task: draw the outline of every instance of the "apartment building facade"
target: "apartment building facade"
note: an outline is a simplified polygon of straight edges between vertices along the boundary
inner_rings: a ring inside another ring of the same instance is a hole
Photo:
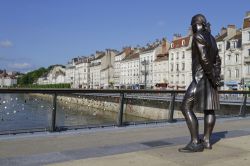
[[[242,81],[245,85],[245,88],[250,88],[250,11],[247,11],[245,17],[243,20],[242,33],[242,55],[244,59],[244,63],[243,76],[244,76]]]
[[[140,63],[139,62],[140,50],[136,50],[138,49],[135,50],[131,52],[122,59],[120,63],[121,69],[121,76],[120,74],[121,85],[120,87],[124,89],[124,88],[129,89],[139,89],[139,82],[140,76],[139,67]]]
[[[122,49],[124,50],[119,53],[115,55],[114,68],[114,88],[116,89],[120,89],[122,86],[123,78],[121,72],[122,74],[122,69],[121,62],[124,58],[132,52],[132,48],[130,47],[126,47]]]
[[[179,35],[175,35],[173,40],[170,46],[169,53],[169,84],[168,88],[171,89],[186,89],[191,82],[192,80],[192,74],[191,67],[192,63],[191,50],[191,46],[192,36],[188,35],[189,36],[182,37]]]

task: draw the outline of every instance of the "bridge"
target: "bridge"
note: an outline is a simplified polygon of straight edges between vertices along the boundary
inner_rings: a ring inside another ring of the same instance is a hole
[[[250,119],[247,108],[247,97],[248,91],[220,91],[220,94],[238,94],[242,95],[241,105],[236,116],[227,116],[218,118],[212,138],[213,142],[213,150],[206,150],[201,153],[179,153],[178,148],[184,146],[189,140],[189,134],[184,120],[179,118],[175,124],[173,119],[175,96],[178,93],[183,93],[186,91],[157,91],[145,90],[137,91],[123,90],[119,91],[109,90],[81,90],[49,89],[45,90],[39,89],[1,89],[0,94],[31,93],[45,93],[53,95],[53,109],[51,112],[51,126],[46,130],[30,128],[23,130],[10,130],[3,133],[0,137],[0,164],[3,165],[62,165],[84,165],[88,166],[123,165],[130,165],[134,166],[141,165],[160,165],[233,165],[237,164],[246,165],[250,165]],[[117,123],[111,125],[99,124],[95,126],[71,126],[64,130],[56,130],[61,128],[56,120],[57,110],[57,94],[65,94],[102,93],[114,93],[119,94],[120,111],[117,114]],[[137,94],[144,93],[159,93],[163,94],[170,93],[171,104],[169,106],[172,111],[170,111],[169,119],[163,120],[135,123],[128,125],[123,121],[123,106],[125,97],[129,93]],[[200,134],[203,130],[203,122],[200,118]]]

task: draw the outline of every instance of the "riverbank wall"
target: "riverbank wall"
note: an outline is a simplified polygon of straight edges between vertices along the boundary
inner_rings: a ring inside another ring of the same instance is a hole
[[[125,98],[124,105],[124,114],[143,118],[153,120],[169,119],[169,108],[170,102],[168,101],[163,101],[144,99],[137,99]],[[120,108],[119,102],[120,98],[118,97],[108,96],[78,95],[70,95],[66,94],[68,95],[58,95],[57,98],[57,104],[64,106],[78,106],[78,107],[82,106],[90,108],[96,108],[92,110],[94,111],[99,110],[99,111],[106,112],[113,112],[118,113]],[[175,105],[174,118],[184,118],[180,110],[180,103],[176,102]],[[52,103],[52,95],[42,94],[32,94],[33,96],[41,99],[51,101]],[[198,113],[197,111],[196,115],[199,117],[203,117],[203,113]]]

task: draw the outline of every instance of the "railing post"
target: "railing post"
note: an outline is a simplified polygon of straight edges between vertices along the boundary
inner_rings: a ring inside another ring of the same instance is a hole
[[[51,130],[49,131],[53,132],[56,131],[56,117],[57,103],[57,93],[54,93],[53,98],[53,104],[52,115]]]
[[[172,123],[177,121],[173,118],[174,112],[175,98],[176,95],[175,92],[172,92],[171,95],[172,96],[171,99],[169,106],[169,107],[168,122]]]
[[[246,115],[246,104],[247,98],[247,94],[244,94],[244,97],[243,102],[240,109],[240,114],[238,114],[242,117],[245,117]]]
[[[120,102],[119,100],[120,108],[118,114],[117,124],[119,128],[120,127],[123,126],[123,118],[124,104],[124,93],[120,93]]]

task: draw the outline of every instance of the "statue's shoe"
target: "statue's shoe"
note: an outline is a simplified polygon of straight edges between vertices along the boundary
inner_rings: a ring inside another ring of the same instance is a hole
[[[207,149],[212,149],[212,143],[211,145],[210,141],[201,140],[201,144],[202,143],[204,148]]]
[[[179,151],[180,152],[192,153],[193,152],[202,152],[204,149],[203,144],[201,143],[196,144],[191,142],[192,143],[190,143],[183,148],[180,148]]]

